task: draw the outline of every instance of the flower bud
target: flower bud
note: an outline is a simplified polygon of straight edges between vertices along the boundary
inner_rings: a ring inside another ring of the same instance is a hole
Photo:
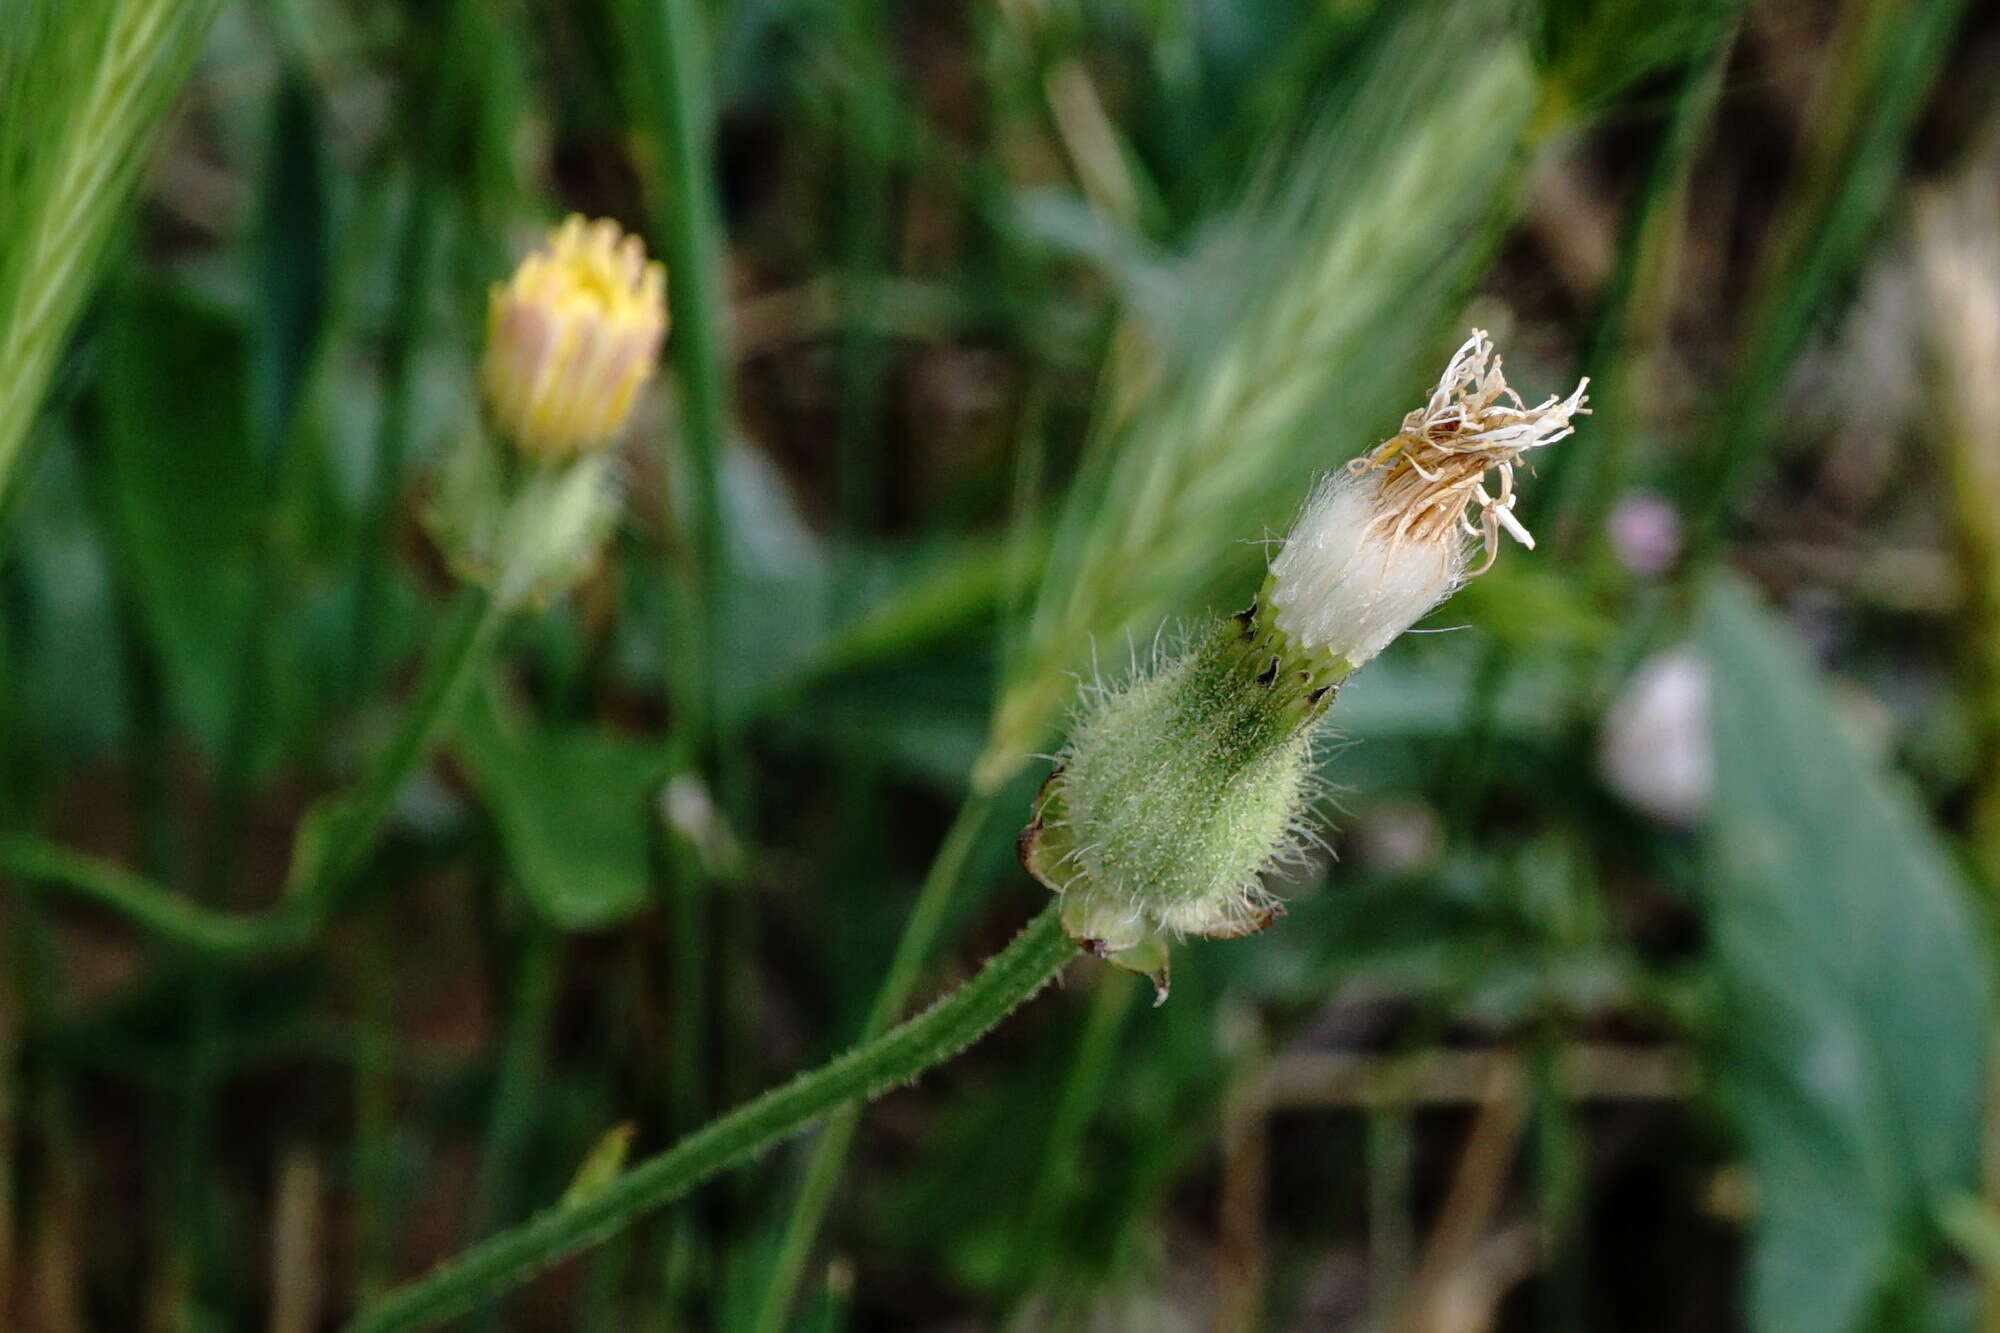
[[[1149,975],[1165,999],[1170,940],[1188,934],[1230,939],[1264,929],[1281,911],[1265,877],[1318,843],[1309,814],[1317,789],[1313,738],[1342,681],[1463,582],[1491,565],[1502,529],[1529,547],[1533,540],[1514,517],[1513,465],[1523,452],[1571,434],[1586,388],[1530,409],[1508,388],[1485,333],[1476,330],[1451,361],[1426,405],[1406,416],[1399,434],[1317,486],[1272,565],[1259,597],[1246,611],[1214,625],[1198,645],[1117,687],[1090,689],[1018,845],[1025,868],[1063,898],[1062,918],[1073,939],[1113,963]],[[1485,562],[1467,569],[1473,539],[1484,545]],[[1485,489],[1489,471],[1498,472],[1497,493]]]
[[[666,323],[663,269],[645,259],[640,242],[609,221],[571,216],[492,293],[481,382],[488,428],[467,431],[444,460],[427,515],[429,527],[459,577],[485,588],[509,609],[546,601],[566,590],[589,570],[617,512],[612,462],[602,451],[628,417],[636,395],[654,371]]]
[[[574,214],[550,233],[546,246],[524,259],[509,281],[492,288],[481,387],[492,425],[527,455],[550,460],[569,457],[606,445],[628,418],[639,390],[653,375],[667,324],[664,269],[646,259],[641,241],[605,218],[589,222]]]

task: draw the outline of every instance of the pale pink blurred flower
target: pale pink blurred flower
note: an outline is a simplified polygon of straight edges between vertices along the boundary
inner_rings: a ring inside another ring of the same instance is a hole
[[[1606,534],[1613,553],[1623,567],[1631,573],[1646,578],[1657,577],[1668,570],[1680,553],[1682,538],[1681,522],[1679,512],[1664,498],[1650,491],[1633,490],[1619,500],[1606,518]]]
[[[1658,654],[1641,663],[1605,716],[1600,740],[1599,769],[1607,786],[1634,808],[1663,823],[1678,825],[1694,824],[1705,813],[1714,789],[1713,744],[1709,733],[1710,679],[1706,662],[1690,648],[1675,648]]]

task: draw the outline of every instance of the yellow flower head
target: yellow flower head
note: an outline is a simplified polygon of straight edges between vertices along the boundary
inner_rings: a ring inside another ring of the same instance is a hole
[[[663,266],[647,260],[641,241],[607,219],[588,221],[574,214],[551,233],[545,246],[526,257],[507,283],[495,285],[491,293],[482,389],[491,421],[526,454],[547,459],[568,458],[607,444],[625,422],[639,390],[654,372],[667,323]]]

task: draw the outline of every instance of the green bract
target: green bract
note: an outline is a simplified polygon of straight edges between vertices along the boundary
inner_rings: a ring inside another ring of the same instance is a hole
[[[1214,627],[1199,645],[1121,686],[1099,689],[1083,708],[1019,842],[1023,864],[1064,899],[1062,919],[1073,940],[1116,964],[1150,976],[1162,1000],[1167,992],[1169,939],[1186,933],[1230,939],[1262,930],[1281,910],[1262,882],[1266,872],[1298,857],[1315,840],[1305,816],[1317,791],[1312,752],[1316,725],[1349,669],[1345,662],[1302,652],[1256,606]]]
[[[443,463],[426,517],[430,531],[459,577],[486,590],[508,611],[544,604],[568,590],[589,572],[618,512],[611,459],[594,453],[559,461],[524,460],[478,429],[461,439]]]

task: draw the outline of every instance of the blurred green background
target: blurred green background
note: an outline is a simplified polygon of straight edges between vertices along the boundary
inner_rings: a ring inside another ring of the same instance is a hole
[[[844,1154],[795,1140],[454,1325],[525,1330],[1367,1329],[1387,1333],[2000,1330],[1999,1119],[1986,1090],[2000,843],[2000,12],[1951,0],[1010,0],[963,6],[864,0],[0,0],[0,1327],[27,1332],[336,1328],[375,1294],[561,1197],[586,1162],[648,1152],[962,978],[1046,902],[1012,849],[1081,674],[1114,677],[1194,617],[1243,605],[1311,479],[1391,434],[1471,325],[1490,329],[1530,402],[1591,376],[1593,412],[1521,482],[1536,551],[1516,550],[1358,676],[1331,714],[1329,860],[1280,888],[1291,915],[1257,939],[1179,949],[1171,1002],[1087,958],[981,1047],[869,1108]],[[35,868],[68,848],[218,912],[260,909],[398,719],[452,584],[420,521],[435,460],[473,418],[487,288],[568,211],[619,218],[670,265],[669,363],[620,452],[623,520],[601,566],[576,593],[514,622],[329,917],[270,947],[209,949]]]

